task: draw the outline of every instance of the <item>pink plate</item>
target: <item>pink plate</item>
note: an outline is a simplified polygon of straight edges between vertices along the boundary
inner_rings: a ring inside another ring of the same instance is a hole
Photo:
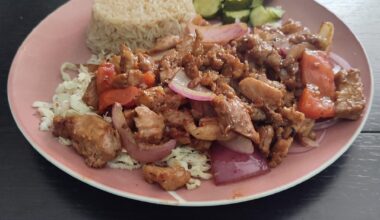
[[[60,81],[59,69],[61,64],[67,61],[77,63],[86,61],[90,54],[85,45],[85,32],[90,20],[92,0],[71,0],[54,12],[38,25],[27,38],[19,49],[14,59],[8,79],[8,97],[12,113],[18,126],[31,145],[43,156],[52,163],[70,175],[88,184],[108,192],[121,196],[142,201],[161,204],[188,206],[208,206],[228,204],[251,200],[266,196],[282,191],[298,184],[310,178],[320,172],[332,163],[346,151],[359,133],[365,122],[372,102],[373,84],[370,68],[366,55],[361,45],[349,28],[333,14],[323,7],[313,1],[302,1],[302,7],[297,0],[273,0],[272,5],[281,5],[286,11],[286,16],[302,22],[316,32],[323,21],[332,21],[336,28],[333,51],[347,59],[352,66],[361,69],[365,95],[368,103],[363,116],[360,120],[352,122],[341,122],[328,129],[319,149],[300,154],[289,155],[284,161],[282,165],[265,175],[236,183],[222,186],[215,186],[212,181],[203,182],[200,188],[192,191],[180,190],[174,193],[170,193],[163,191],[154,185],[147,184],[139,171],[129,171],[105,168],[100,170],[88,168],[82,159],[70,148],[60,145],[50,133],[38,131],[39,119],[35,110],[31,106],[35,100],[50,101],[55,88]]]

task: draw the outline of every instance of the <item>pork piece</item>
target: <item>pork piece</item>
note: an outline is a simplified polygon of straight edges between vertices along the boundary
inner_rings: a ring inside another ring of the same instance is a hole
[[[121,56],[115,55],[114,55],[109,59],[109,63],[110,62],[114,65],[116,73],[119,74],[123,71],[122,70],[120,67],[121,61],[122,63],[121,58]],[[123,62],[125,61],[124,59]]]
[[[90,106],[95,110],[97,110],[98,106],[98,97],[96,85],[96,79],[94,76],[90,82],[82,98],[83,102],[84,102],[89,106]]]
[[[210,67],[214,70],[218,71],[221,70],[224,64],[224,61],[221,59],[220,54],[225,53],[225,52],[222,46],[218,44],[213,44],[212,46],[207,52],[205,56],[206,56],[205,62],[204,64]]]
[[[178,63],[180,62],[180,58],[178,52],[174,50],[172,50],[163,56],[159,63],[159,70],[160,82],[164,83],[165,82],[170,81],[175,75],[178,71],[179,70]]]
[[[177,127],[173,127],[167,126],[168,127],[168,131],[167,133],[169,137],[176,140],[178,144],[183,145],[187,145],[191,143],[191,141],[190,134],[182,128]]]
[[[199,123],[199,127],[197,127],[192,116],[189,112],[185,111],[180,111],[171,109],[167,109],[167,110],[163,112],[165,119],[169,125],[178,127],[183,128],[194,137],[200,140],[211,141],[219,139],[217,138],[223,135],[219,125],[217,118],[202,118]]]
[[[262,109],[255,107],[254,104],[250,104],[249,107],[249,113],[252,120],[253,121],[255,122],[260,121],[264,121],[268,118],[267,117],[265,113]]]
[[[285,107],[280,110],[280,111],[284,119],[285,118],[291,123],[289,123],[292,127],[298,131],[301,126],[303,126],[303,122],[305,119],[305,115],[301,112],[297,111],[295,107],[287,108],[289,107]]]
[[[137,86],[141,84],[143,76],[143,74],[140,70],[134,69],[133,70],[129,70],[128,73],[128,77],[127,82],[129,86]]]
[[[262,81],[256,79],[252,77],[248,77],[239,82],[239,88],[241,92],[241,93],[251,100],[253,102],[257,104],[263,104],[275,106],[281,106],[283,102],[283,99],[282,101],[284,95],[281,90],[278,89]]]
[[[310,31],[306,29],[306,30],[289,35],[289,42],[296,45],[296,44],[307,43],[311,44],[312,45],[317,49],[323,49],[322,44],[322,43],[324,39],[320,36],[319,35],[310,33]]]
[[[179,95],[175,93],[169,89],[164,89],[164,88],[160,86],[155,86],[157,87],[153,87],[143,90],[136,99],[137,106],[138,105],[144,105],[156,112],[161,112],[168,108],[173,109],[177,109],[183,104],[186,102],[186,99],[180,95]]]
[[[142,169],[144,178],[148,183],[158,183],[164,190],[171,191],[175,190],[184,186],[189,181],[191,177],[190,173],[183,168],[178,166],[174,167],[160,167],[153,165],[144,165]]]
[[[226,133],[230,130],[233,130],[251,139],[254,143],[259,144],[259,135],[256,131],[252,123],[250,116],[246,107],[238,97],[232,98],[227,98],[222,95],[217,95],[212,102],[219,119],[219,122],[223,125],[225,129],[224,133]]]
[[[107,122],[100,117],[95,115],[73,115],[64,117],[60,116],[55,116],[53,122],[54,126],[53,135],[67,138],[71,140],[74,148],[78,153],[84,157],[87,165],[91,167],[98,168],[104,167],[107,162],[115,158],[121,147],[119,136],[116,130]]]
[[[293,139],[291,136],[290,138],[286,139],[281,139],[277,140],[273,147],[272,146],[270,157],[269,165],[272,169],[273,168],[279,165],[286,156],[291,145],[292,145]]]
[[[287,35],[292,34],[303,31],[304,29],[304,28],[300,22],[289,19],[284,23],[280,29],[283,33]]]
[[[279,72],[281,67],[282,62],[282,58],[281,56],[276,49],[272,47],[269,43],[262,40],[258,35],[254,34],[249,36],[248,41],[250,41],[249,45],[253,45],[252,50],[251,48],[248,52],[249,57],[254,59],[255,63],[256,63],[260,65],[264,65],[264,64],[269,67],[270,67],[277,72]]]
[[[149,72],[147,71],[153,72],[154,70],[154,62],[151,57],[141,52],[139,52],[137,53],[138,61],[138,68],[143,72]]]
[[[184,124],[184,128],[194,137],[199,140],[212,141],[219,139],[217,138],[223,136],[217,118],[201,118],[199,122],[199,128],[195,125],[194,121],[188,121]]]
[[[191,140],[191,147],[192,147],[197,150],[201,152],[206,152],[210,149],[212,142],[210,141],[200,140],[193,138]]]
[[[117,74],[112,80],[112,87],[115,88],[127,88],[129,85],[128,78],[128,74],[124,73],[120,74]]]
[[[216,115],[216,114],[213,108],[209,102],[197,101],[191,100],[191,111],[193,118],[197,120],[202,118],[203,117],[212,117]]]
[[[142,91],[138,97],[137,96],[136,103],[139,105],[144,105],[156,112],[160,110],[161,106],[165,103],[165,97],[166,95],[164,89],[160,86],[155,86],[157,87],[153,87],[143,90]]]
[[[201,63],[199,59],[191,54],[187,54],[183,57],[182,61],[183,67],[184,65],[184,70],[187,76],[191,79],[195,79],[200,77],[201,76],[201,72],[199,70]]]
[[[163,111],[163,115],[165,119],[168,124],[173,126],[182,127],[184,126],[184,124],[193,122],[194,120],[191,115],[188,111],[180,111],[172,109],[165,109],[167,110]]]
[[[363,92],[363,85],[361,81],[360,75],[360,71],[357,69],[352,69],[348,71],[341,71],[335,75],[335,83],[337,87],[335,107],[336,115],[339,118],[354,120],[358,119],[363,111],[366,103],[365,98]]]
[[[178,109],[179,107],[187,102],[187,99],[180,95],[172,91],[171,89],[167,88],[165,90],[165,104],[164,102],[165,108]]]
[[[269,156],[270,152],[270,147],[273,140],[274,135],[274,131],[272,126],[268,125],[260,127],[259,127],[258,131],[260,136],[260,141],[259,148],[260,150],[266,158]]]
[[[153,53],[159,52],[174,48],[180,41],[180,37],[177,35],[170,35],[160,38],[157,39],[156,42],[155,46],[152,48],[150,52]]]
[[[216,88],[214,92],[215,94],[220,95],[224,95],[229,98],[234,98],[236,95],[235,91],[228,83],[221,79],[219,80],[218,80],[216,84]]]
[[[142,105],[135,108],[135,111],[137,115],[138,116],[134,118],[135,124],[138,130],[137,137],[140,141],[145,142],[157,144],[162,139],[165,126],[164,121],[164,117],[161,115],[154,112],[147,107],[143,105]]]
[[[225,63],[223,67],[222,72],[223,75],[228,77],[232,77],[236,79],[240,78],[244,73],[245,69],[245,67],[244,63],[240,62],[239,58],[233,55],[229,54],[221,54],[222,59],[226,62]]]
[[[201,74],[200,85],[210,88],[213,92],[216,88],[216,82],[219,78],[219,73],[215,71],[205,71],[207,72],[203,72],[202,76]]]
[[[125,45],[122,45],[121,48],[121,53],[120,68],[122,73],[132,69],[134,69],[138,67],[138,57],[134,55],[131,49]]]
[[[186,35],[182,37],[180,42],[176,45],[176,49],[178,52],[179,57],[182,57],[187,54],[192,53],[193,49],[193,45],[195,41],[195,36],[192,34],[186,34]]]

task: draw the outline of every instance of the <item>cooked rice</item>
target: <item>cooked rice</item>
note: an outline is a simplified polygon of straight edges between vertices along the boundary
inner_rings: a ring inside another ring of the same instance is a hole
[[[95,0],[92,11],[92,20],[88,31],[87,44],[92,51],[97,54],[103,51],[117,53],[121,44],[125,43],[132,49],[140,48],[147,49],[152,48],[157,38],[163,37],[172,34],[180,34],[189,20],[195,16],[195,10],[191,0],[143,0],[139,1],[133,0]]]

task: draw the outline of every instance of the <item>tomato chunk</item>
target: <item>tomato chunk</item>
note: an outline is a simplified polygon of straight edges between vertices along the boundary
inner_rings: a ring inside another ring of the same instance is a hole
[[[105,91],[100,95],[99,100],[99,106],[98,108],[100,112],[102,112],[115,103],[119,103],[123,106],[128,107],[130,107],[134,105],[134,101],[140,90],[136,87],[132,86],[129,87],[124,89],[113,89]]]
[[[335,88],[333,67],[329,60],[328,54],[323,51],[317,51],[305,50],[302,57],[301,64],[301,78],[304,85],[309,84],[313,84],[318,87],[320,92],[322,96],[327,96],[331,98],[335,98]]]
[[[335,116],[335,112],[334,103],[329,97],[325,96],[323,96],[318,92],[316,87],[313,88],[313,86],[309,84],[303,91],[298,103],[298,110],[304,113],[307,118],[315,119],[324,118],[328,118],[333,117]]]
[[[101,64],[98,68],[98,70],[96,74],[96,79],[97,93],[100,94],[103,92],[112,88],[112,81],[116,73],[115,65],[109,62],[108,62]]]

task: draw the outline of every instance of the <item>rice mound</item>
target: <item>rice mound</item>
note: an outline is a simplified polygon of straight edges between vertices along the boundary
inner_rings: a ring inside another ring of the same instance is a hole
[[[194,17],[196,13],[191,0],[99,0],[95,0],[92,10],[92,18],[87,35],[87,44],[93,53],[97,54],[103,51],[109,53],[117,53],[121,44],[125,43],[132,49],[140,48],[145,49],[152,48],[157,38],[163,37],[172,34],[180,34],[183,30],[187,22]]]

